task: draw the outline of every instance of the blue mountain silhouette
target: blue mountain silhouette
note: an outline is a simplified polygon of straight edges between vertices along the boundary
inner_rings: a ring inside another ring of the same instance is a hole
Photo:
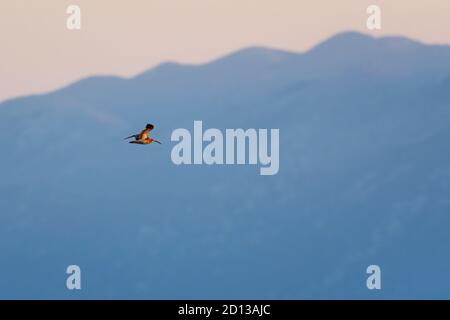
[[[353,32],[336,35],[303,54],[258,47],[247,48],[203,65],[164,63],[133,78],[89,77],[55,92],[12,99],[0,104],[1,149],[0,166],[0,298],[357,298],[450,298],[449,255],[450,198],[450,46],[426,45],[401,37],[376,38]],[[280,172],[274,176],[261,176],[255,166],[175,166],[170,159],[170,133],[176,128],[192,128],[193,120],[202,120],[205,128],[280,128]],[[153,135],[164,144],[136,147],[121,140],[149,122],[156,124]],[[65,289],[66,266],[77,263],[82,269],[82,291],[75,292]],[[366,267],[374,263],[382,267],[382,290],[374,292],[366,289]]]

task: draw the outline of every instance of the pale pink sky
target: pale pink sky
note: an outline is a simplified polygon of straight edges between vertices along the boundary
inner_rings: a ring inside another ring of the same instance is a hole
[[[48,92],[88,75],[105,74],[132,76],[166,60],[188,63],[202,63],[242,47],[259,45],[297,51],[303,51],[337,32],[353,30],[379,35],[403,35],[428,43],[450,43],[450,0],[338,0],[132,0],[122,1],[100,0],[1,0],[0,5],[0,100],[26,94]],[[371,4],[378,4],[382,10],[382,30],[370,33],[366,28],[366,7]],[[66,7],[71,4],[80,5],[82,13],[82,28],[79,32],[66,30]]]

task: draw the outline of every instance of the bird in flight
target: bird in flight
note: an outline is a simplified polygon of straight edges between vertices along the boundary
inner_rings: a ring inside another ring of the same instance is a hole
[[[158,141],[149,137],[149,133],[154,127],[155,126],[151,124],[147,124],[145,129],[140,132],[139,134],[135,134],[125,138],[123,139],[125,140],[133,138],[136,139],[131,141],[128,143],[141,144],[149,144],[153,142],[155,142],[159,144],[161,144],[162,143]]]

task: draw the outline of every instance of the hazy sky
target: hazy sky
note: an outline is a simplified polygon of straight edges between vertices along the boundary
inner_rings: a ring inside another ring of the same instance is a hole
[[[366,28],[366,7],[371,4],[378,4],[382,10],[382,30],[370,33],[376,35],[394,34],[403,35],[429,43],[450,43],[450,0],[338,0],[132,0],[122,1],[100,0],[0,0],[0,100],[24,94],[44,92],[58,88],[82,77],[98,74],[109,74],[131,76],[167,60],[190,63],[205,62],[242,47],[260,45],[298,51],[303,51],[337,32],[351,30],[369,32]],[[78,31],[69,31],[66,27],[66,8],[73,3],[81,7],[82,28]]]

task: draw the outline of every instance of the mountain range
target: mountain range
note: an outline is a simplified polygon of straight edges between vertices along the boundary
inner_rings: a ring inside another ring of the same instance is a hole
[[[167,62],[131,78],[108,76],[88,77],[51,93],[17,98],[0,103],[0,253],[0,298],[198,299],[337,299],[450,298],[449,254],[450,232],[450,45],[427,45],[402,37],[374,37],[354,32],[337,34],[306,52],[297,53],[260,47],[246,48],[205,64],[192,65]],[[280,171],[275,176],[260,176],[255,166],[175,166],[170,159],[172,131],[177,128],[192,129],[194,120],[202,120],[206,128],[280,128]],[[152,133],[163,145],[135,146],[121,140],[151,122],[156,126]],[[82,291],[68,291],[65,286],[67,265],[78,264],[82,271]],[[368,290],[366,268],[374,263],[382,269],[382,290]]]

